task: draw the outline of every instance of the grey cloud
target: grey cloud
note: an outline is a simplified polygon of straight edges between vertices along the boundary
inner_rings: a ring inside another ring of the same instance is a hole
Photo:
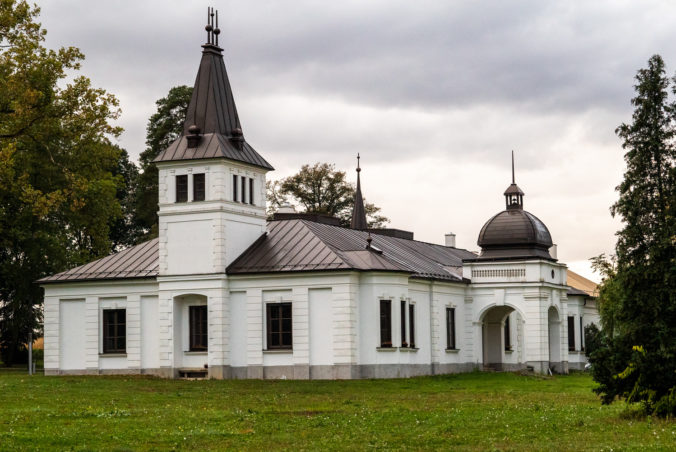
[[[676,50],[676,10],[667,2],[568,1],[378,1],[345,0],[336,2],[302,0],[284,1],[212,2],[221,11],[221,41],[246,137],[278,170],[270,176],[279,179],[307,162],[330,161],[345,169],[353,168],[357,151],[364,155],[367,199],[382,205],[399,226],[414,220],[407,207],[424,193],[427,210],[413,226],[418,236],[431,241],[446,229],[456,229],[471,244],[485,218],[501,205],[502,181],[484,193],[490,178],[508,181],[509,149],[517,150],[517,166],[534,213],[547,221],[563,245],[559,254],[564,260],[582,260],[610,249],[616,224],[609,220],[608,209],[614,195],[612,189],[621,178],[622,151],[613,130],[623,121],[630,120],[633,77],[653,53],[663,54],[672,72]],[[135,157],[144,147],[145,126],[158,98],[165,96],[171,86],[193,83],[204,38],[205,6],[177,0],[94,2],[81,0],[45,1],[41,20],[48,31],[49,46],[74,45],[86,52],[83,74],[120,98],[123,114],[120,124],[126,129],[120,143]],[[583,223],[559,212],[582,205]],[[398,191],[389,186],[396,174]],[[594,237],[587,241],[584,231],[593,231]]]

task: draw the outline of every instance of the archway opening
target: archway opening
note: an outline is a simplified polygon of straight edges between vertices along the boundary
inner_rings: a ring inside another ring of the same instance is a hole
[[[496,306],[487,310],[482,317],[482,330],[483,360],[484,368],[498,371],[509,370],[512,359],[506,359],[507,355],[511,357],[518,344],[516,328],[518,321],[510,320],[515,311],[512,307],[506,306]]]
[[[208,297],[198,294],[185,294],[174,297],[174,320],[173,324],[174,356],[174,366],[180,368],[201,369],[205,368],[208,361]]]
[[[557,309],[553,306],[548,309],[548,321],[549,355],[549,366],[552,372],[562,372],[561,353],[560,326],[560,318]]]

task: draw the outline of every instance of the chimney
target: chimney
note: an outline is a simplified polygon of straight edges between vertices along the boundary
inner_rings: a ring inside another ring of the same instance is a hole
[[[455,249],[456,243],[456,235],[453,233],[448,233],[446,234],[445,235],[445,246],[450,247],[454,247]]]
[[[549,248],[549,252],[550,256],[554,259],[558,259],[557,254],[557,246],[558,245],[554,244]]]
[[[291,214],[296,213],[295,207],[291,204],[287,202],[281,204],[277,211],[277,213],[287,214]]]

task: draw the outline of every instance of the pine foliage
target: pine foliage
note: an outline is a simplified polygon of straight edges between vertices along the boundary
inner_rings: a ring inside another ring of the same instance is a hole
[[[637,72],[635,89],[636,95],[632,100],[634,111],[631,122],[618,126],[616,133],[623,140],[626,168],[623,181],[617,188],[619,199],[611,208],[611,213],[621,218],[623,227],[617,234],[616,255],[612,261],[600,256],[594,264],[604,275],[600,296],[603,331],[595,333],[598,345],[589,355],[595,380],[600,384],[597,390],[604,403],[610,403],[619,397],[628,401],[642,403],[646,412],[662,415],[676,415],[676,291],[676,105],[669,98],[670,91],[674,95],[675,86],[667,76],[662,58],[657,54],[648,60],[648,67]]]

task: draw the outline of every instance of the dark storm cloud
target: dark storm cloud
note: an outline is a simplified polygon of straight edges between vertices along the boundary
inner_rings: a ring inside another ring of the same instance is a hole
[[[656,8],[653,13],[635,14],[647,10],[626,4],[611,8],[612,3],[551,2],[289,2],[232,2],[221,7],[222,43],[248,89],[280,93],[301,92],[307,95],[338,95],[352,102],[381,105],[426,108],[460,107],[478,103],[493,104],[506,103],[524,108],[547,111],[626,107],[626,94],[630,93],[631,75],[663,43],[675,40],[676,34],[671,28],[655,29],[655,21],[667,21]],[[45,6],[46,14],[60,16],[47,22],[88,53],[89,59],[108,60],[100,64],[124,70],[123,75],[134,73],[174,82],[191,83],[196,44],[204,40],[203,16],[194,4],[149,2],[112,2],[91,7],[89,2],[69,2]]]

